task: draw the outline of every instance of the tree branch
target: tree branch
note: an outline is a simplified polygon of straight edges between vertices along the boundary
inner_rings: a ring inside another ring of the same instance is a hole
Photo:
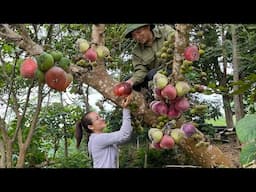
[[[38,100],[36,110],[33,116],[31,124],[28,135],[27,136],[25,143],[25,148],[27,148],[28,147],[30,143],[36,126],[38,121],[38,117],[40,113],[43,99],[42,94],[42,89],[43,85],[39,85],[38,90]]]
[[[6,124],[4,120],[4,118],[3,120],[0,116],[0,129],[2,133],[4,142],[7,142],[8,138],[9,139],[6,129]]]
[[[98,45],[103,45],[105,44],[104,39],[105,24],[94,24],[92,27],[92,32],[91,39],[92,37],[92,42],[97,44]]]
[[[16,129],[12,139],[12,141],[13,143],[16,138],[18,133],[18,131],[21,127],[22,121],[26,113],[28,105],[29,99],[31,94],[31,90],[34,86],[34,80],[29,87],[27,94],[25,103],[23,113],[22,111],[22,115],[18,118]]]
[[[13,42],[19,47],[27,51],[29,55],[38,55],[42,53],[43,52],[43,48],[39,45],[32,41],[32,40],[28,34],[28,33],[24,25],[22,24],[18,25],[18,26],[21,30],[21,34],[23,35],[20,35],[12,30],[8,24],[0,24],[0,37],[1,37],[8,41]]]
[[[4,142],[0,139],[0,168],[6,168],[5,163],[6,159],[5,148]]]
[[[16,57],[15,62],[13,67],[11,79],[8,78],[8,82],[9,82],[7,86],[8,86],[10,82],[10,89],[8,95],[8,100],[6,110],[4,116],[4,120],[6,117],[10,101],[11,94],[14,82],[15,74],[15,69],[17,62],[17,54]]]
[[[52,39],[52,35],[54,24],[50,24],[49,31],[48,29],[47,35],[45,40],[45,44],[46,44],[50,43]]]
[[[38,37],[37,33],[38,35],[37,25],[36,24],[32,24],[34,31],[35,35],[34,36],[34,41],[37,42],[38,42]]]

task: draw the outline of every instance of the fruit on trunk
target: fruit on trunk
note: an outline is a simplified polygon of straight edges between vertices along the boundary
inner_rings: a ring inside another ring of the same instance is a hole
[[[41,83],[45,83],[45,75],[42,71],[41,72],[38,68],[35,73],[35,76],[37,80]]]
[[[161,100],[162,99],[161,90],[162,89],[154,88],[153,95],[156,100]]]
[[[60,60],[63,56],[63,54],[59,51],[51,51],[50,53],[52,56],[54,60],[54,62],[56,62],[60,61]]]
[[[184,133],[186,137],[191,137],[195,132],[196,134],[196,129],[194,125],[191,123],[186,123],[182,125],[181,128],[181,129]]]
[[[179,97],[183,96],[189,92],[190,90],[190,85],[185,81],[178,81],[175,86],[177,93],[177,94]]]
[[[64,85],[62,85],[64,86],[60,88],[60,91],[66,91],[66,88],[70,85],[73,80],[73,78],[72,74],[68,73],[66,73],[66,81]]]
[[[132,91],[132,87],[129,83],[125,82],[122,82],[114,86],[113,90],[116,97],[117,96],[126,96],[130,95]]]
[[[195,84],[194,87],[197,92],[202,93],[205,89],[205,87],[204,86],[199,84]]]
[[[185,59],[189,61],[195,61],[199,60],[199,54],[200,56],[199,52],[198,47],[194,45],[190,45],[192,46],[189,46],[185,49],[184,54]]]
[[[88,50],[90,46],[87,40],[81,38],[77,40],[77,44],[79,49],[79,52],[83,53],[87,51]]]
[[[97,56],[101,59],[108,56],[109,54],[110,56],[110,52],[107,47],[103,46],[98,46],[96,49]]]
[[[173,129],[171,133],[171,136],[174,140],[176,144],[177,142],[177,144],[181,142],[185,137],[184,132],[182,130],[178,129]]]
[[[66,58],[67,57],[62,57],[59,62],[58,65],[60,67],[67,72],[68,72],[69,67],[71,62],[70,59]]]
[[[156,143],[152,142],[151,145],[153,149],[161,149],[160,144],[160,142]]]
[[[164,135],[161,140],[160,143],[160,147],[163,149],[172,149],[174,147],[175,143],[174,139],[170,136],[168,135]]]
[[[167,115],[168,111],[168,106],[162,101],[158,101],[154,102],[151,106],[151,110],[155,113],[161,115]]]
[[[38,67],[37,63],[34,59],[30,58],[26,58],[23,62],[20,67],[20,73],[22,77],[26,78],[30,78],[30,79],[34,78],[36,71]]]
[[[163,89],[168,83],[168,78],[164,75],[158,72],[154,75],[153,79],[154,87],[158,89]]]
[[[174,104],[171,104],[168,111],[168,114],[167,114],[169,118],[173,119],[178,118],[181,116],[181,112],[176,109],[175,110]]]
[[[171,100],[175,99],[177,95],[176,90],[176,89],[173,85],[169,84],[168,85],[164,87],[161,91],[162,98],[163,97],[167,99]]]
[[[97,53],[96,52],[93,48],[90,48],[85,52],[84,57],[85,59],[92,62],[96,61],[97,57]]]
[[[150,130],[149,128],[148,135],[151,141],[154,141],[152,142],[156,143],[160,142],[163,136],[163,134],[161,130],[155,128],[151,128]]]
[[[44,72],[48,71],[52,66],[53,68],[54,62],[54,58],[52,57],[53,56],[45,52],[42,53],[42,54],[37,57],[38,66],[41,71]]]
[[[179,99],[175,102],[175,108],[176,110],[184,112],[188,110],[190,106],[190,104],[187,98],[183,97]]]
[[[49,87],[54,89],[58,91],[62,91],[67,79],[66,73],[62,68],[55,66],[54,66],[46,72],[45,77],[46,82]]]
[[[200,49],[199,52],[200,55],[202,55],[206,52],[202,49]]]

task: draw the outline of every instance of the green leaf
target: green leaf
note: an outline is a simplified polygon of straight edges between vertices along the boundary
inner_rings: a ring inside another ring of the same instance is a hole
[[[247,115],[247,116],[239,120],[236,126],[236,132],[238,137],[240,141],[246,143],[254,141],[256,137],[256,114],[250,114],[252,115]]]
[[[13,48],[11,48],[13,47],[7,44],[5,44],[2,46],[2,50],[6,53],[10,53],[9,54],[11,53]]]
[[[209,82],[208,87],[213,89],[216,88],[216,82]]]
[[[243,164],[243,165],[248,163],[255,159],[256,159],[256,142],[252,142],[254,143],[250,143],[243,146],[240,154],[240,163]]]

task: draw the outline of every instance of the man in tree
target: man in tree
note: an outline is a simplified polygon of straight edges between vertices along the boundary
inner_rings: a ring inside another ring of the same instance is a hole
[[[174,30],[171,26],[165,25],[158,26],[151,24],[128,24],[126,30],[124,34],[126,38],[132,38],[137,43],[132,53],[132,61],[134,69],[134,72],[132,76],[125,79],[125,80],[132,85],[134,90],[139,91],[144,87],[144,88],[148,89],[148,82],[152,80],[155,73],[161,69],[163,69],[170,74],[171,70],[167,68],[166,58],[170,61],[173,59],[167,57],[169,51],[170,54],[173,49],[168,49],[168,45],[173,44],[172,39],[174,39]],[[164,55],[163,52],[167,52]],[[163,51],[164,45],[165,47]]]

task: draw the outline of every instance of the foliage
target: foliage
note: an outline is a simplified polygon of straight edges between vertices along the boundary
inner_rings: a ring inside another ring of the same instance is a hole
[[[250,114],[252,115],[248,115],[243,118],[239,120],[236,126],[236,132],[238,137],[241,142],[246,143],[252,142],[255,141],[256,137],[256,114]]]
[[[175,165],[190,164],[196,165],[196,163],[189,157],[185,154],[176,146],[171,150],[163,150],[149,149],[148,146],[148,141],[142,140],[141,143],[142,143],[138,149],[132,144],[127,145],[120,147],[120,168],[162,168],[166,166],[167,165]]]
[[[249,143],[243,146],[241,151],[240,158],[240,163],[243,165],[247,164],[251,162],[256,159],[256,142],[252,142],[250,143]]]
[[[67,157],[64,156],[64,144],[62,141],[60,149],[57,153],[55,163],[50,167],[57,168],[91,168],[92,166],[90,157],[88,155],[87,149],[85,150],[81,147],[80,149],[76,149],[75,142],[74,140],[71,140],[71,144],[69,147],[69,156]],[[82,143],[82,146],[86,145],[83,143]]]
[[[246,164],[250,162],[256,158],[256,152],[255,148],[256,142],[256,116],[255,114],[252,114],[248,115],[238,121],[236,127],[236,132],[239,139],[243,144],[242,146],[242,150],[240,156],[240,160],[241,164]]]

